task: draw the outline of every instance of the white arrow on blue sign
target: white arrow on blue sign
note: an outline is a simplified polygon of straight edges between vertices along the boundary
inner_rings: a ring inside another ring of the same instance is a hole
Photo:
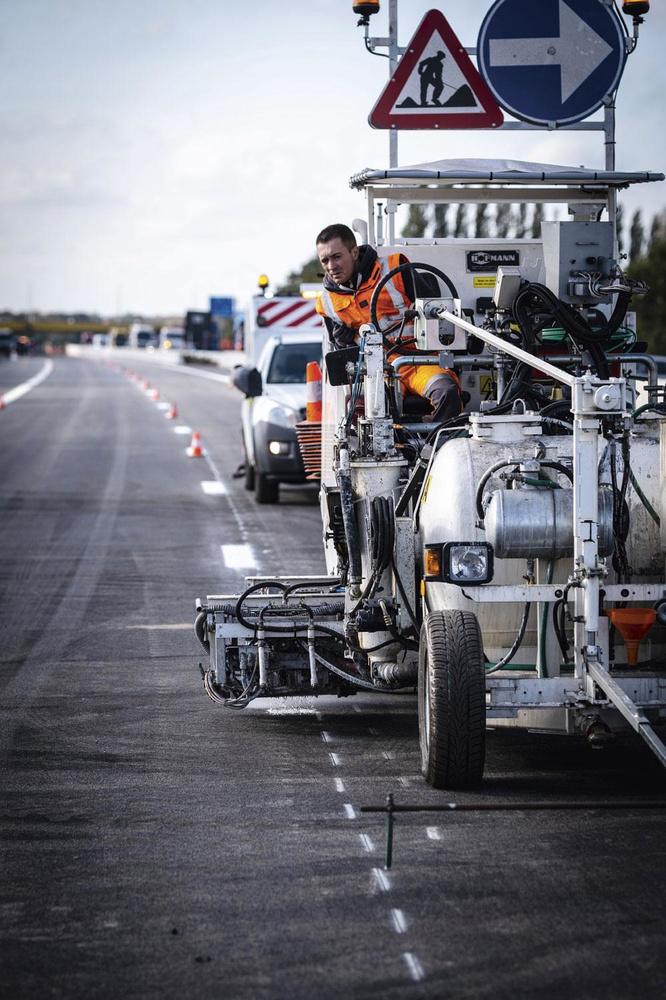
[[[597,110],[618,86],[626,60],[625,34],[621,19],[604,0],[541,0],[537,3],[527,3],[523,0],[498,0],[488,12],[481,27],[477,47],[478,68],[499,104],[515,117],[537,124],[561,126],[583,120]]]

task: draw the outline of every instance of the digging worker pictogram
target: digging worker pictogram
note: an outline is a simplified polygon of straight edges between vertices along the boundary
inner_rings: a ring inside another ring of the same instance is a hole
[[[420,78],[420,96],[421,106],[428,106],[428,88],[432,86],[432,105],[441,106],[440,97],[444,88],[443,75],[443,61],[446,57],[444,52],[439,50],[436,55],[422,60],[418,63],[418,71]]]

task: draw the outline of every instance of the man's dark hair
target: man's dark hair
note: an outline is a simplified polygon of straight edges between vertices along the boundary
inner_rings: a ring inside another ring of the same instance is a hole
[[[346,224],[333,224],[324,228],[318,235],[316,239],[316,245],[327,243],[334,239],[339,238],[345,247],[350,251],[357,246],[356,239],[351,229]]]

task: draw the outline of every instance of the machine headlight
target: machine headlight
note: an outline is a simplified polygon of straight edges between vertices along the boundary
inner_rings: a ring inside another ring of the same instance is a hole
[[[443,545],[426,545],[424,556],[424,575],[426,580],[438,580],[459,585],[488,583],[493,577],[493,549],[487,542],[450,542]]]
[[[276,440],[270,440],[268,444],[268,449],[271,454],[276,456],[289,454],[290,446],[288,442]]]

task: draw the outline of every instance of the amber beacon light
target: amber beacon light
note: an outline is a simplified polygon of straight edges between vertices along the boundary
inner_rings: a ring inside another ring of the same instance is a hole
[[[635,18],[639,18],[648,13],[650,9],[650,4],[649,0],[624,0],[623,5],[623,12],[627,15]]]
[[[360,16],[360,19],[358,23],[359,26],[368,25],[369,21],[369,17],[379,12],[380,6],[379,0],[364,0],[364,2],[352,2],[352,8],[354,13]]]

